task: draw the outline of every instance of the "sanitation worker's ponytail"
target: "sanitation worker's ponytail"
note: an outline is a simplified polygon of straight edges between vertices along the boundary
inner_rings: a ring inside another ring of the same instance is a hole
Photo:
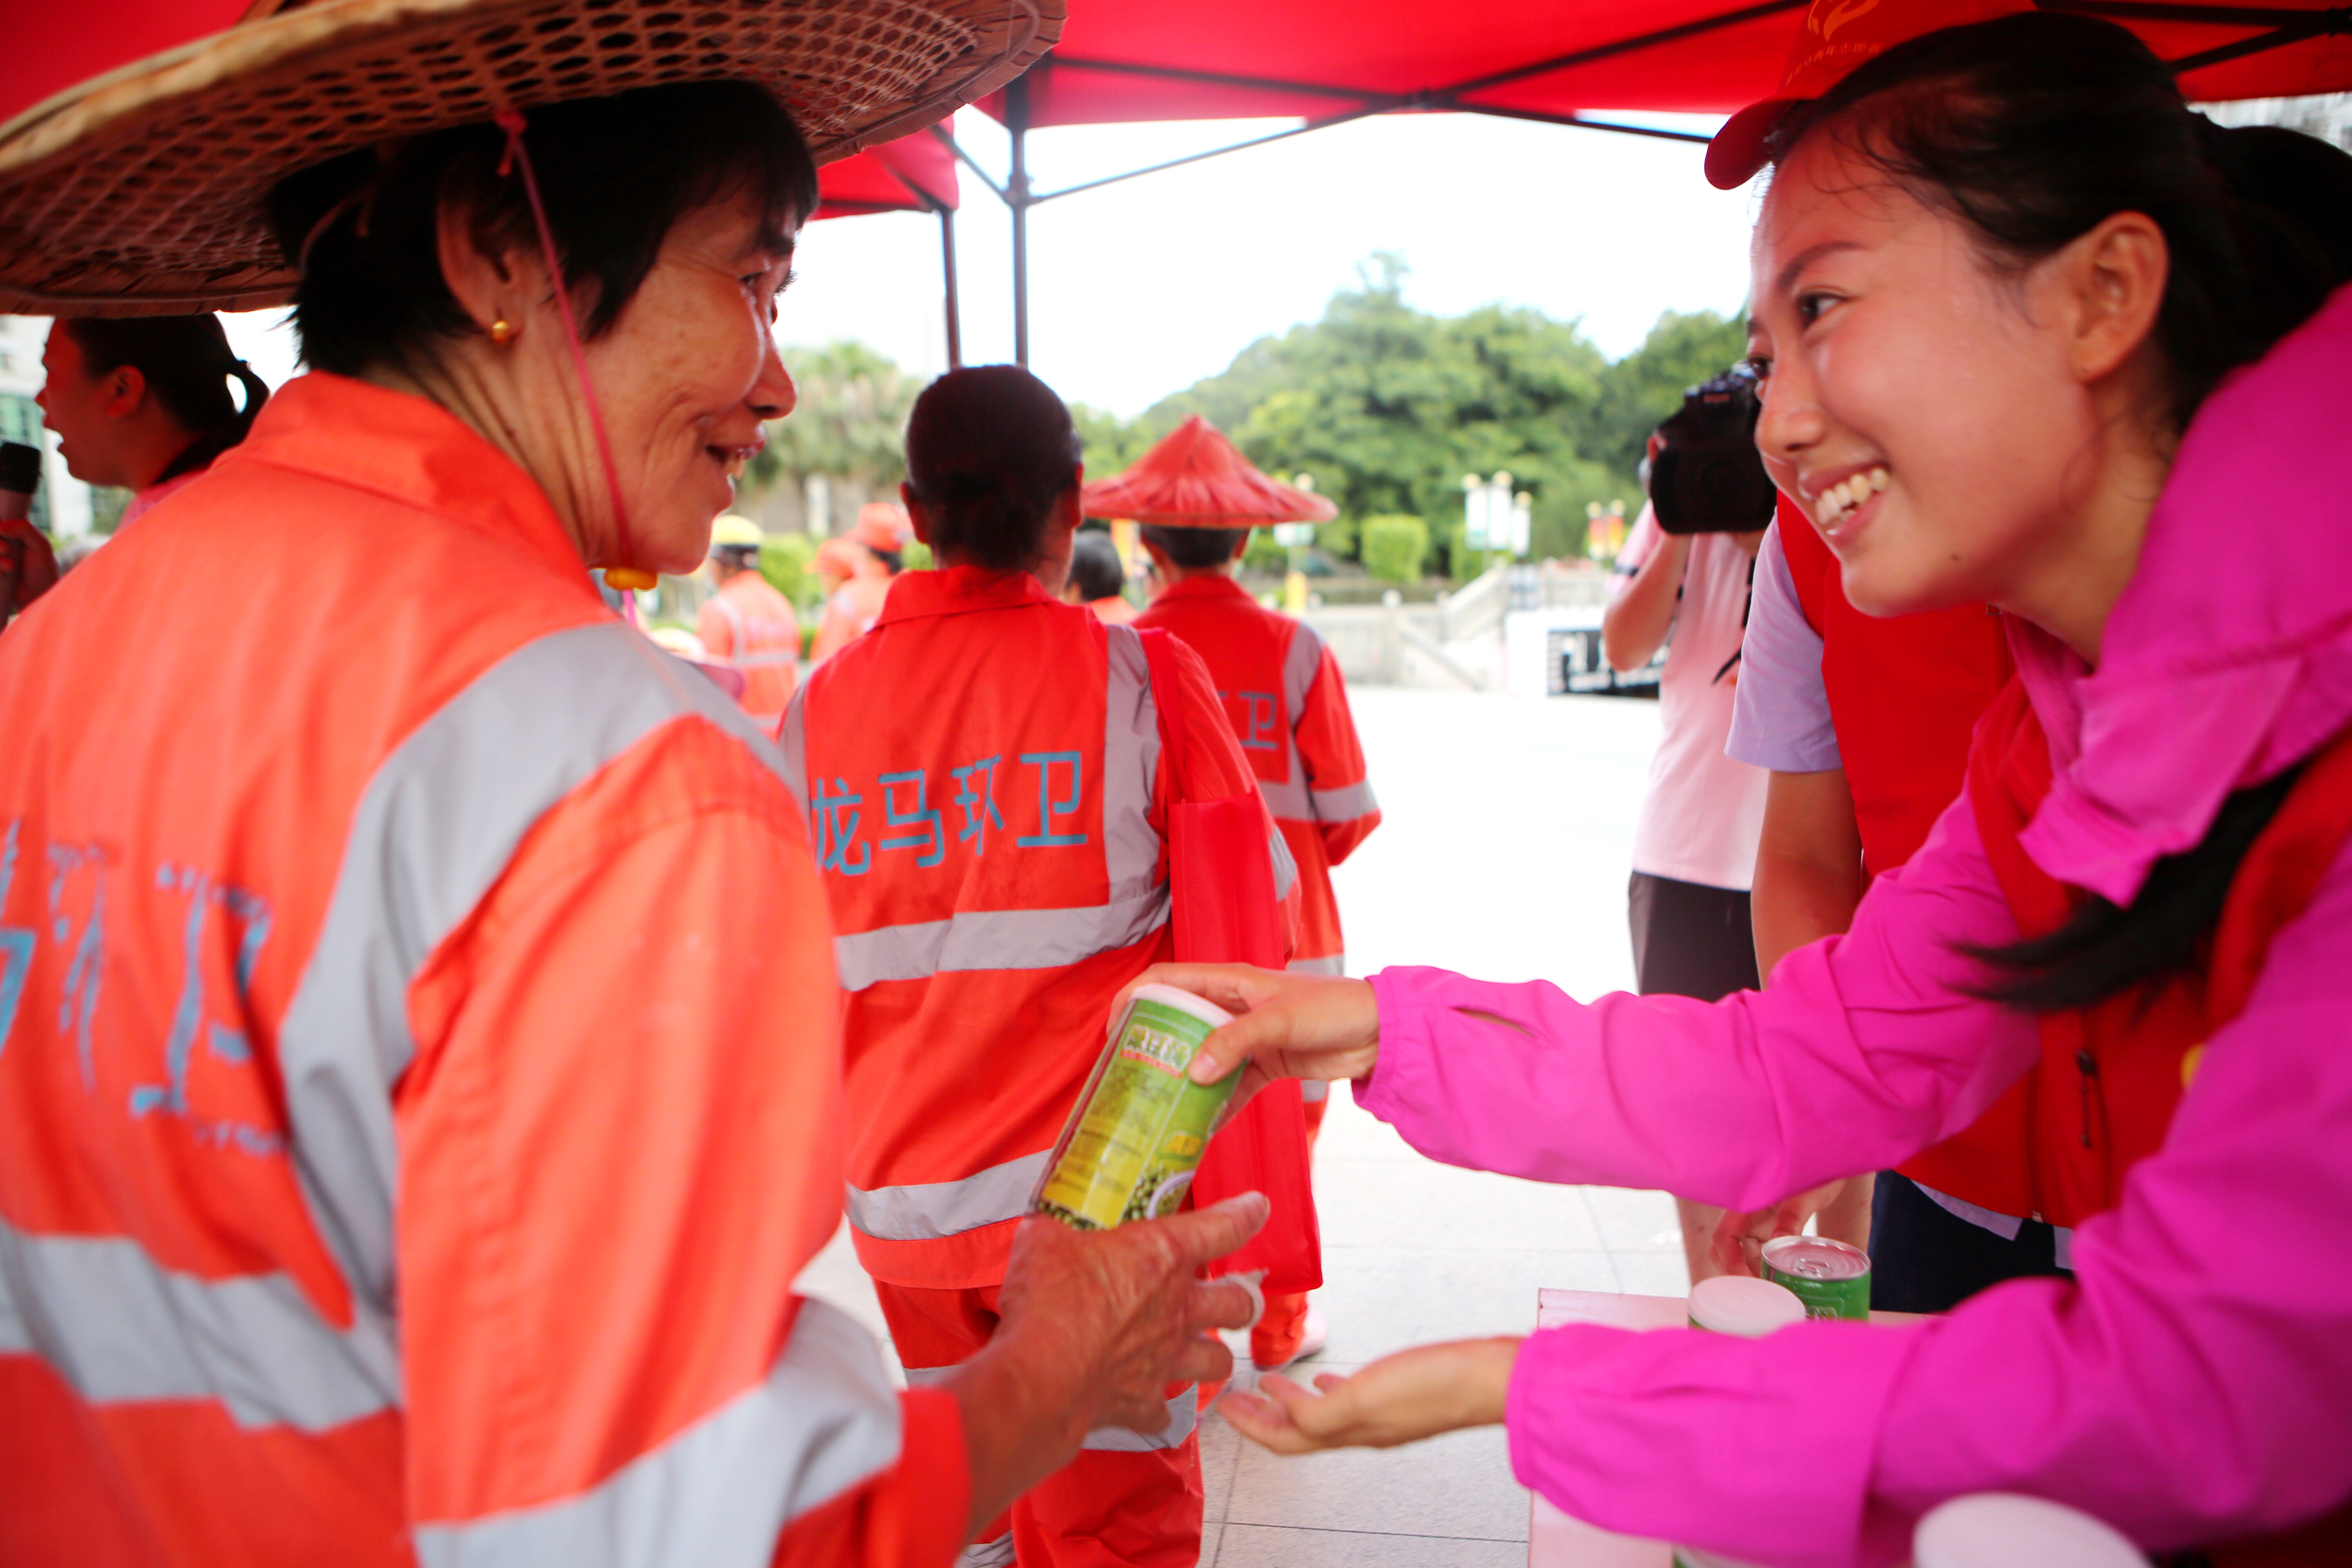
[[[962,564],[1001,571],[1031,571],[1044,559],[1046,531],[1055,505],[1079,481],[1081,445],[1066,405],[1047,385],[1020,366],[996,365],[961,369],[942,376],[919,395],[910,416],[907,438],[907,485],[926,513],[931,546],[940,565]]]

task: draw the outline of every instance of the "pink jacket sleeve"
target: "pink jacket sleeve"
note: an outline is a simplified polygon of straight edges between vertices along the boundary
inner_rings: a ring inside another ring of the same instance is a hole
[[[1985,1489],[2034,1491],[2088,1509],[2157,1549],[2255,1535],[2325,1511],[2352,1491],[2352,1257],[2338,1244],[2352,1195],[2352,866],[2341,859],[2310,910],[2279,937],[2248,1011],[2214,1037],[2163,1150],[2133,1171],[2120,1208],[2077,1227],[2074,1282],[2016,1280],[1911,1329],[1810,1323],[1759,1342],[1574,1326],[1531,1336],[1517,1361],[1507,1421],[1517,1476],[1564,1509],[1612,1529],[1682,1541],[1763,1564],[1882,1564],[1901,1557],[1916,1514],[1944,1498]],[[1615,996],[1584,1008],[1547,986],[1486,986],[1433,971],[1391,971],[1380,977],[1381,1063],[1361,1101],[1434,1157],[1550,1180],[1654,1185],[1741,1206],[1907,1154],[1963,1122],[2020,1071],[2036,1048],[2031,1023],[1949,991],[1967,970],[1950,942],[2000,941],[2009,927],[1964,805],[1902,873],[1874,885],[1850,936],[1791,954],[1769,991],[1707,1005]]]

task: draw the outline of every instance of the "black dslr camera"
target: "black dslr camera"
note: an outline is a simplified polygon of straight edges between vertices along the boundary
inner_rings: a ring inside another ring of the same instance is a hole
[[[1683,407],[1656,429],[1661,445],[1651,465],[1650,496],[1658,523],[1666,533],[1684,535],[1763,529],[1774,517],[1775,491],[1753,440],[1759,407],[1753,374],[1742,365],[1685,391]]]

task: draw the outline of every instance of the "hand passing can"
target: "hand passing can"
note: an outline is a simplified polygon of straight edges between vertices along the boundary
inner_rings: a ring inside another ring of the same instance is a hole
[[[1210,1034],[1231,1020],[1230,1013],[1171,985],[1149,984],[1139,987],[1115,1023],[1099,1059],[1049,1160],[1030,1209],[1081,1230],[1108,1229],[1135,1219],[1160,1217],[1180,1208],[1213,1126],[1240,1079],[1238,1071],[1213,1086],[1192,1084],[1187,1069]]]
[[[1860,1248],[1831,1238],[1790,1235],[1769,1240],[1762,1248],[1763,1277],[1797,1295],[1804,1302],[1809,1318],[1868,1320],[1870,1310],[1871,1286],[1869,1256]]]

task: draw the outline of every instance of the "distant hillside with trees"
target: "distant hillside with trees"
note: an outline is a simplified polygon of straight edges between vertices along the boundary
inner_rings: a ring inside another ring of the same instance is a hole
[[[1132,421],[1084,406],[1076,410],[1090,473],[1115,473],[1189,415],[1198,412],[1226,431],[1259,467],[1286,477],[1306,471],[1342,511],[1320,541],[1337,555],[1358,555],[1357,525],[1372,517],[1405,515],[1425,519],[1444,571],[1463,515],[1463,476],[1507,470],[1533,499],[1533,553],[1566,557],[1582,551],[1588,502],[1640,504],[1635,471],[1648,432],[1677,407],[1684,389],[1731,365],[1745,353],[1745,323],[1707,312],[1664,315],[1640,349],[1612,363],[1578,329],[1530,309],[1489,306],[1445,319],[1413,309],[1402,299],[1404,268],[1395,257],[1381,253],[1360,270],[1359,287],[1335,294],[1321,320],[1249,344],[1224,372],[1166,398]]]
[[[1340,519],[1318,531],[1321,546],[1341,559],[1361,559],[1363,525],[1418,517],[1426,524],[1432,570],[1450,573],[1468,564],[1451,558],[1463,520],[1463,476],[1507,470],[1533,500],[1533,553],[1545,558],[1582,552],[1588,503],[1640,505],[1635,472],[1648,432],[1678,406],[1683,389],[1726,369],[1745,353],[1744,323],[1708,312],[1663,315],[1641,348],[1612,363],[1571,323],[1524,308],[1488,306],[1449,319],[1417,310],[1402,300],[1403,264],[1382,253],[1360,268],[1359,286],[1333,296],[1321,320],[1249,344],[1224,371],[1164,399],[1134,420],[1075,406],[1090,474],[1116,474],[1189,415],[1198,412],[1226,431],[1262,468],[1286,478],[1305,471],[1340,507]],[[863,343],[840,342],[786,353],[802,395],[796,414],[771,428],[769,447],[752,463],[741,508],[774,532],[845,529],[863,500],[891,496],[901,475],[904,425],[919,384]]]

